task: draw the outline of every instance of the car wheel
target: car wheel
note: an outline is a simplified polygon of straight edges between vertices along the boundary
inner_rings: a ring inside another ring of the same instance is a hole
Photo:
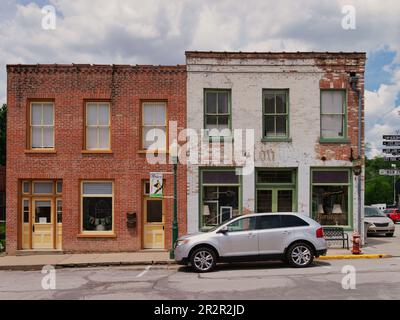
[[[192,267],[194,268],[196,272],[208,272],[212,271],[215,267],[216,263],[216,256],[215,252],[211,248],[205,247],[199,247],[201,248],[196,249],[191,255],[190,259]]]
[[[391,233],[386,233],[386,236],[389,237],[393,237],[394,233],[393,232]]]
[[[310,265],[313,261],[314,257],[314,253],[312,248],[307,243],[299,242],[290,246],[287,252],[286,258],[290,265],[297,268],[306,267]]]

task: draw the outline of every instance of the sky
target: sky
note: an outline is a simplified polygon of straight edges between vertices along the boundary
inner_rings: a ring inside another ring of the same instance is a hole
[[[112,0],[1,0],[0,23],[0,103],[6,102],[6,64],[27,63],[31,64],[42,63],[145,64],[185,64],[184,50],[244,51],[367,51],[366,85],[365,89],[366,141],[370,146],[369,157],[379,155],[382,148],[382,134],[395,134],[400,128],[400,0],[314,0],[282,0],[278,1],[264,0]],[[55,29],[43,28],[42,23],[45,16],[41,9],[47,5],[53,6],[56,14]],[[351,14],[352,28],[343,28],[343,20]],[[342,11],[345,6],[353,6],[354,11]]]

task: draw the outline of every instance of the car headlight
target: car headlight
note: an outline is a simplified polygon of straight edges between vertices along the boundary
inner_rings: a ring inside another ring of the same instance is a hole
[[[185,240],[177,240],[176,244],[176,248],[177,247],[181,245],[187,244],[189,241],[188,239],[183,239]]]

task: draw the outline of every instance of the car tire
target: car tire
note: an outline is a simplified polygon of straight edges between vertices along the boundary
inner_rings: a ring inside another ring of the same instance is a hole
[[[290,266],[297,268],[300,268],[307,267],[313,262],[314,256],[314,251],[312,247],[308,244],[304,242],[298,242],[293,244],[292,244],[287,251],[286,255],[286,259]]]
[[[393,232],[391,233],[386,233],[386,237],[393,237],[394,233]]]
[[[199,273],[209,272],[215,269],[217,259],[216,254],[214,250],[208,247],[199,247],[193,251],[190,257],[190,259],[191,265],[194,270]]]

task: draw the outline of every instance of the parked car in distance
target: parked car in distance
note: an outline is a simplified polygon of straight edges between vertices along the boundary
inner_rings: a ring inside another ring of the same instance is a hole
[[[368,235],[375,234],[384,234],[389,237],[393,236],[395,230],[395,226],[392,220],[386,216],[383,212],[376,208],[368,206],[365,206],[364,221],[368,223],[369,225],[367,232]]]
[[[261,261],[273,259],[280,259],[295,267],[308,267],[313,261],[314,257],[327,254],[327,246],[321,225],[312,219],[298,213],[259,213],[237,216],[206,232],[180,237],[175,244],[175,259],[178,263],[186,265],[190,264],[198,272],[208,272],[213,270],[218,262],[231,262],[240,261],[244,262],[255,261]]]
[[[400,222],[400,210],[397,208],[392,208],[384,210],[384,214],[388,217],[395,223],[396,223]]]

